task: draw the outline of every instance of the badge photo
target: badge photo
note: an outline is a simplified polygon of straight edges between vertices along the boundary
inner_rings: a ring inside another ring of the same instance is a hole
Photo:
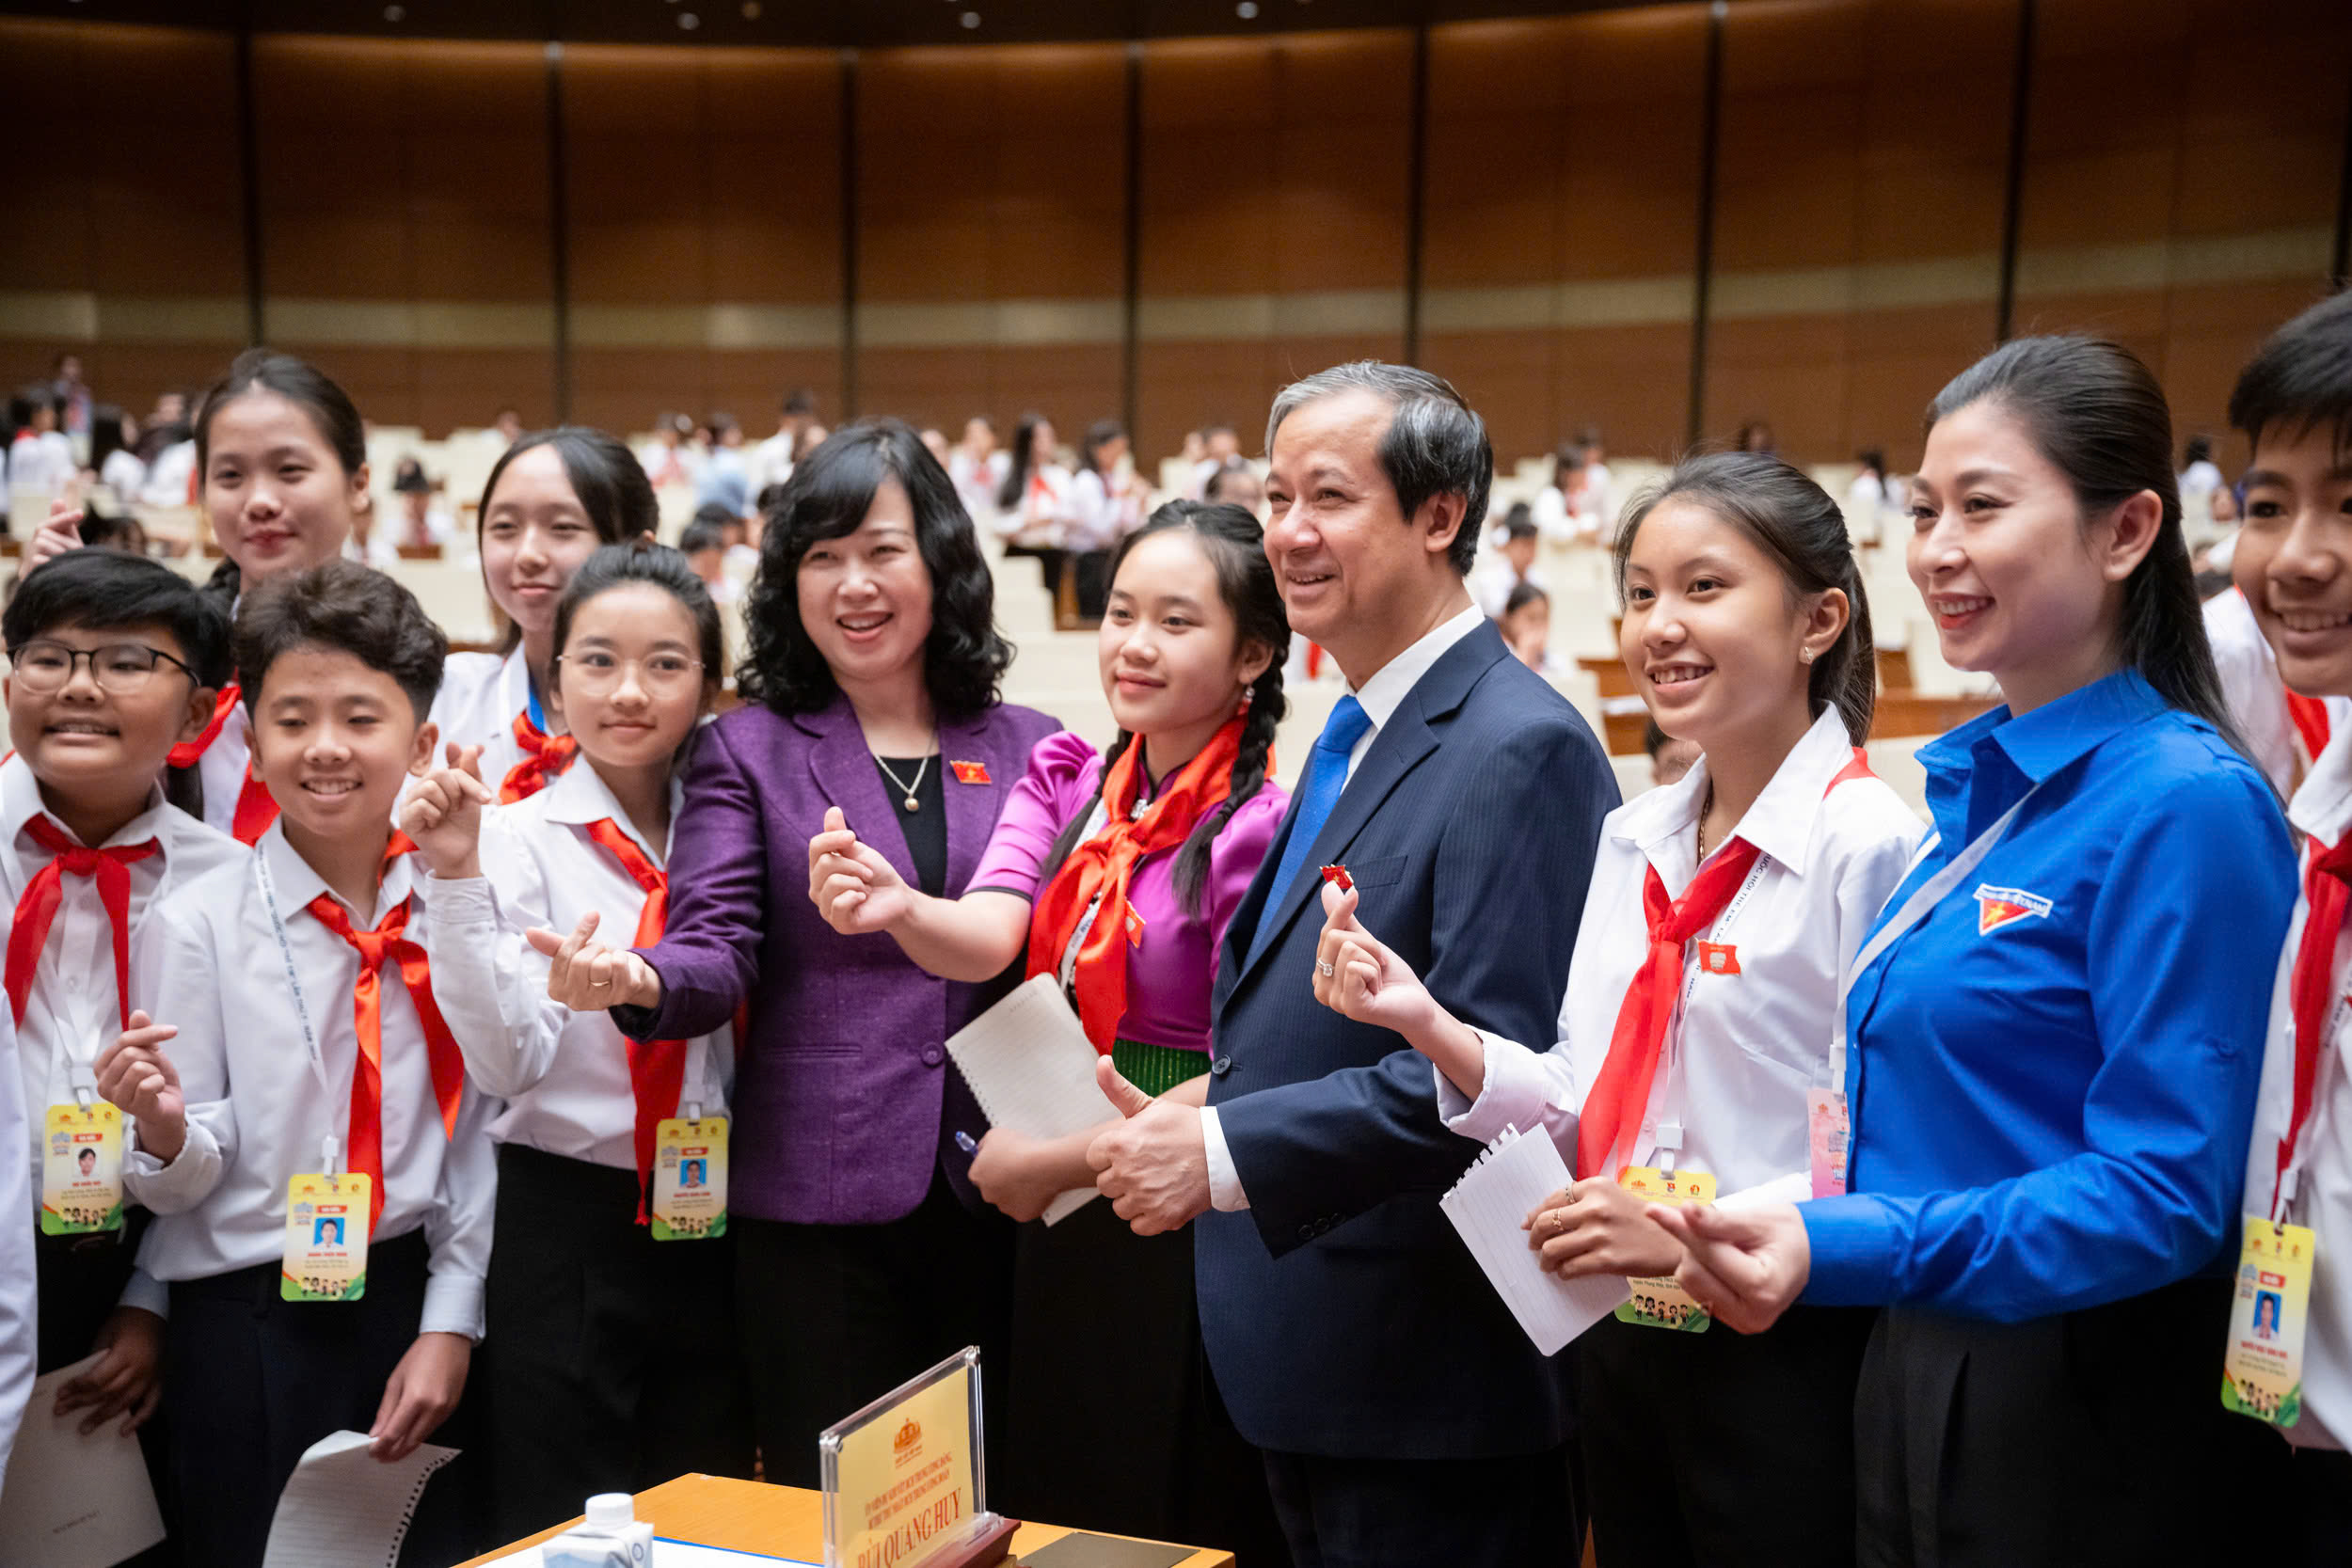
[[[2221,1400],[2225,1408],[2280,1428],[2295,1426],[2300,1418],[2300,1378],[2309,1294],[2316,1251],[2316,1234],[2306,1227],[2275,1224],[2266,1215],[2249,1214],[2244,1217],[2242,1248],[2226,1351]]]
[[[728,1122],[723,1117],[697,1119],[671,1118],[658,1123],[650,1210],[651,1237],[657,1241],[712,1239],[726,1233]]]
[[[55,1104],[47,1108],[42,1150],[42,1186],[39,1227],[43,1236],[80,1235],[120,1230],[124,1224],[122,1179],[123,1141],[121,1111],[102,1100],[86,1108],[76,1104]]]
[[[299,1174],[290,1179],[280,1293],[289,1302],[350,1302],[364,1297],[373,1205],[373,1179],[364,1173],[344,1172],[340,1174]]]
[[[1688,1333],[1706,1332],[1712,1318],[1673,1277],[1629,1277],[1629,1299],[1614,1310],[1619,1322]],[[1620,1185],[1651,1202],[1674,1206],[1691,1202],[1711,1204],[1716,1191],[1715,1178],[1706,1173],[1682,1170],[1668,1172],[1653,1167],[1628,1167],[1619,1177]]]

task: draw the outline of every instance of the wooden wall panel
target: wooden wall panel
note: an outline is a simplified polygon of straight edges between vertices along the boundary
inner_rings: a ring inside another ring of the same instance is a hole
[[[99,396],[145,411],[159,391],[217,375],[242,340],[244,264],[231,41],[223,35],[178,29],[0,19],[0,124],[15,150],[8,199],[0,202],[0,292],[40,303],[10,311],[11,329],[0,337],[0,388],[48,377],[56,353],[73,347]],[[104,335],[113,304],[135,306],[135,324]],[[226,311],[205,306],[225,297],[235,303]],[[102,338],[89,339],[93,313]]]
[[[1842,461],[1864,444],[1913,461],[1920,404],[1994,337],[2017,0],[1742,0],[1726,11],[1704,429],[1715,438],[1761,415],[1799,461]],[[1618,452],[1671,456],[1687,425],[1708,12],[1693,3],[1431,27],[1420,354],[1482,408],[1506,466],[1593,423]],[[2183,431],[2217,431],[2234,369],[2260,336],[2323,288],[2342,187],[2352,8],[2319,0],[2039,0],[2017,272],[2016,328],[2100,330],[2142,352],[2167,384]],[[276,337],[331,368],[381,423],[471,424],[511,403],[536,424],[556,405],[547,57],[540,46],[262,36],[253,43],[265,283]],[[787,387],[815,387],[829,424],[842,420],[842,56],[833,51],[570,46],[562,60],[574,417],[632,431],[663,407],[731,411],[760,435]],[[866,51],[858,57],[860,403],[944,426],[1043,407],[1071,437],[1124,398],[1129,56],[1119,44]],[[1215,420],[1256,433],[1279,384],[1343,357],[1403,354],[1414,37],[1405,28],[1149,42],[1139,65],[1137,436],[1147,460]],[[72,341],[103,396],[142,407],[163,387],[209,381],[244,339],[246,276],[233,40],[220,33],[0,19],[0,119],[29,147],[0,219],[0,381],[29,380]]]
[[[1272,393],[1285,381],[1348,357],[1402,356],[1413,37],[1398,29],[1247,40],[1149,42],[1142,62],[1139,290],[1148,319],[1155,303],[1207,307],[1181,332],[1146,331],[1137,348],[1137,445],[1147,455],[1174,451],[1185,431],[1211,422],[1233,422],[1254,451]]]
[[[1732,8],[1724,22],[1720,159],[1703,432],[1722,442],[1751,418],[1771,422],[1782,452],[1799,463],[1844,462],[1864,446],[1883,446],[1899,465],[1915,459],[1919,403],[1994,341],[2016,19],[2015,0],[1762,0]],[[1921,80],[1969,84],[1969,91],[1936,95],[1934,113],[1921,113]]]
[[[2216,0],[2073,0],[2042,8],[2025,182],[2018,323],[2020,330],[2086,330],[2115,338],[2140,355],[2166,385],[2177,433],[2226,436],[2226,400],[2239,366],[2269,329],[2324,292],[2345,153],[2346,81],[2352,80],[2352,10],[2326,0],[2280,0],[2254,14]]]
[[[1555,19],[1475,24],[1432,31],[1424,286],[1436,293],[1422,341],[1423,362],[1453,380],[1484,414],[1504,467],[1594,425],[1613,450],[1664,456],[1679,446],[1685,430],[1701,160],[1706,12],[1698,6],[1669,6]]]

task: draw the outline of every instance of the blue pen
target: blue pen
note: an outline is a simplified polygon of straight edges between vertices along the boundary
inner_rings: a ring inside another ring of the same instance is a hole
[[[966,1132],[958,1131],[954,1135],[958,1148],[968,1155],[977,1155],[977,1144]]]

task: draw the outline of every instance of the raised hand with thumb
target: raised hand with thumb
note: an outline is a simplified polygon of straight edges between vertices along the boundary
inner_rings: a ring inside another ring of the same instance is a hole
[[[913,908],[914,893],[885,858],[859,840],[848,827],[843,810],[836,806],[826,809],[823,830],[809,840],[809,895],[825,921],[841,934],[857,935],[888,930],[904,919]]]

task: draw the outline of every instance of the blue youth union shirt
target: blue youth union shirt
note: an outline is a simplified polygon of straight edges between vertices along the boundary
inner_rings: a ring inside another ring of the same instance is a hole
[[[1938,842],[1888,901],[1883,919],[2038,784],[2041,788],[1978,867],[1857,976],[1849,1002],[1848,1090],[1854,1130],[1848,1195],[1801,1205],[1813,1254],[1806,1301],[1837,1305],[1921,1304],[1978,1318],[2017,1321],[2122,1300],[2207,1269],[2234,1231],[2276,962],[2296,895],[2293,848],[2279,804],[2260,774],[2206,724],[2171,707],[2134,671],[2122,671],[2018,718],[1997,708],[1922,749]]]

